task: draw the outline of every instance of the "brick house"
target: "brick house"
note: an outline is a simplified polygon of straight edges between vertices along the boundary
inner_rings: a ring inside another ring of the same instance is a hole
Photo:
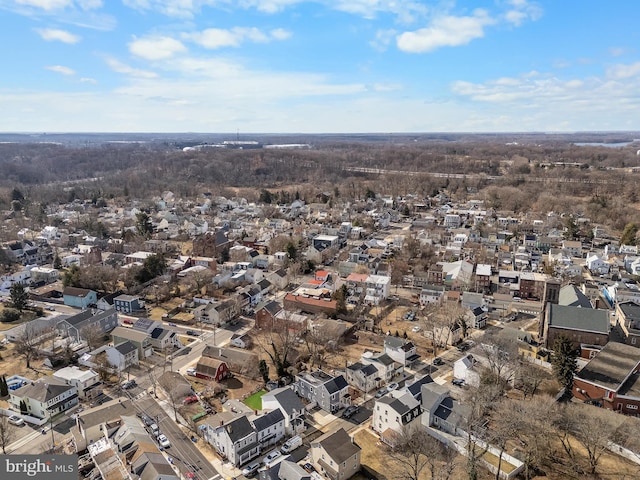
[[[640,348],[640,305],[633,302],[621,302],[616,304],[616,319],[617,323],[616,328],[626,343]]]
[[[546,347],[551,349],[557,337],[563,335],[571,340],[577,349],[582,345],[595,345],[604,346],[609,340],[610,325],[608,311],[569,306],[565,306],[548,303],[542,318],[542,335]]]
[[[575,398],[598,406],[630,415],[640,415],[640,349],[633,346],[615,342],[610,342],[574,377],[573,390],[572,392]]]

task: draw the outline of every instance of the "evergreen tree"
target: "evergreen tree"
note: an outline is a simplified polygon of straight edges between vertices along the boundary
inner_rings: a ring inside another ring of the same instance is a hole
[[[564,398],[570,399],[572,395],[573,380],[577,369],[577,363],[578,351],[573,345],[572,341],[561,334],[554,342],[553,347],[553,353],[551,359],[554,374],[558,381],[565,391]]]
[[[20,312],[20,313],[27,308],[28,304],[28,294],[24,287],[21,283],[14,283],[10,288],[10,295],[12,306]]]
[[[6,380],[6,376],[4,375],[3,374],[1,378],[0,376],[0,397],[6,397],[9,393],[8,385]]]
[[[261,359],[259,363],[259,372],[266,384],[269,380],[269,368],[265,360]]]
[[[22,414],[26,414],[28,410],[27,409],[26,401],[22,400],[20,402],[20,411]]]

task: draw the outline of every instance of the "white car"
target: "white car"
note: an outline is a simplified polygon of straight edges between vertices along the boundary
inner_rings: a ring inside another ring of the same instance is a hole
[[[187,375],[192,376],[196,376],[196,369],[191,367],[192,368],[187,368],[186,373]]]
[[[415,326],[412,328],[412,332],[416,333],[420,331],[421,329],[421,327],[419,326]]]
[[[10,423],[17,426],[22,426],[26,424],[22,418],[15,415],[11,415],[8,419],[9,423]]]
[[[246,477],[249,477],[255,475],[260,467],[260,463],[254,463],[244,468],[241,473]]]
[[[162,448],[169,448],[170,446],[170,442],[167,437],[163,434],[160,434],[158,437],[158,442]]]
[[[397,389],[399,385],[397,385],[399,384],[394,382],[394,383],[389,384],[387,387],[387,391],[390,392]]]
[[[268,454],[263,460],[264,464],[268,466],[271,463],[276,459],[281,456],[281,452],[277,450],[274,450]]]

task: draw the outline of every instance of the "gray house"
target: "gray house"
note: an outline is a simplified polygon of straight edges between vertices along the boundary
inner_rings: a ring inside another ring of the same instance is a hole
[[[245,415],[243,415],[227,423],[215,427],[208,425],[204,432],[204,437],[207,442],[212,445],[219,454],[237,467],[240,467],[259,455],[260,449],[256,431]]]
[[[86,339],[89,334],[94,335],[94,333],[102,335],[106,335],[118,326],[118,318],[116,310],[112,308],[107,310],[89,309],[83,311],[75,315],[59,321],[56,325],[56,329],[62,337],[72,337],[74,342],[78,343]]]
[[[364,364],[360,362],[356,362],[346,368],[346,379],[347,383],[361,391],[366,392],[376,389],[381,385],[381,376],[374,364]]]
[[[298,397],[290,386],[275,389],[267,393],[262,396],[262,409],[267,410],[279,409],[283,413],[285,422],[285,432],[290,435],[298,434],[306,429],[304,421],[305,415],[305,409],[300,397]]]
[[[280,441],[285,436],[285,417],[279,409],[275,409],[275,410],[254,418],[251,421],[256,432],[261,451]]]
[[[299,396],[317,404],[321,408],[327,412],[334,413],[343,408],[351,405],[351,398],[348,391],[349,386],[342,374],[334,377],[320,370],[313,372],[302,372],[296,376],[296,380],[295,389]]]

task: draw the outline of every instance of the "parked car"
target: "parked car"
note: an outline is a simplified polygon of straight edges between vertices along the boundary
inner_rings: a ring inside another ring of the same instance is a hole
[[[399,384],[394,382],[394,383],[389,384],[387,387],[387,391],[390,392],[397,389],[399,385],[397,385]]]
[[[360,408],[360,407],[355,405],[351,405],[346,408],[342,415],[343,418],[347,419],[351,418],[354,415],[359,412]]]
[[[377,391],[375,395],[376,398],[380,398],[385,395],[388,391],[387,388],[382,388]]]
[[[192,336],[199,336],[200,334],[201,333],[194,330],[186,330],[185,334]]]
[[[463,352],[467,350],[472,346],[465,342],[463,342],[457,346],[457,349],[461,352]]]
[[[308,462],[303,465],[303,468],[306,472],[311,473],[316,471],[315,467],[310,463]]]
[[[171,445],[169,440],[168,439],[164,434],[160,434],[158,437],[158,442],[161,447],[165,448],[169,448]]]
[[[416,333],[420,331],[421,329],[421,327],[419,326],[415,326],[412,328],[412,332]]]
[[[255,475],[260,467],[260,463],[253,463],[255,464],[251,464],[244,468],[241,472],[245,477],[251,477]]]
[[[188,368],[187,367],[186,373],[187,375],[192,376],[196,376],[196,369],[192,367]]]
[[[135,380],[130,380],[122,383],[121,387],[126,390],[129,389],[133,388],[137,386],[137,384]]]
[[[281,453],[286,454],[290,453],[291,452],[297,448],[302,445],[302,439],[300,436],[296,435],[297,436],[292,437],[283,444],[281,448]]]
[[[47,310],[51,311],[55,311],[57,309],[53,306],[49,306],[48,305]]]
[[[273,450],[264,458],[263,463],[267,466],[268,466],[276,459],[281,456],[281,452],[278,450]]]
[[[432,361],[433,365],[439,366],[444,365],[445,362],[441,359],[442,358],[437,357]]]
[[[25,420],[20,417],[19,417],[16,415],[10,415],[8,419],[9,423],[10,423],[16,426],[21,426],[25,425]]]
[[[453,379],[452,382],[453,385],[458,386],[460,387],[464,385],[465,383],[464,379]]]
[[[144,413],[139,413],[138,416],[142,421],[145,425],[145,426],[149,426],[153,424],[154,422],[154,420],[150,417]]]
[[[195,395],[189,395],[183,400],[183,404],[186,405],[198,402],[198,397]]]

